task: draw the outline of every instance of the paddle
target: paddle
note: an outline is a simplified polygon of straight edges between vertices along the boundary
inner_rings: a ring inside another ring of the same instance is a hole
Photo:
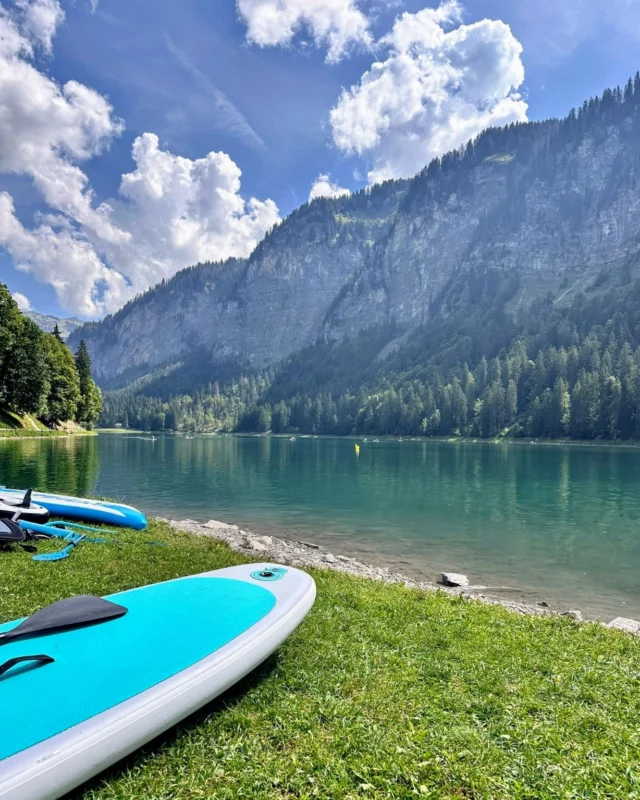
[[[128,609],[105,599],[89,595],[82,595],[58,601],[36,612],[14,628],[8,631],[0,632],[0,645],[22,637],[33,636],[99,623],[118,618],[126,614]]]
[[[32,557],[32,561],[47,562],[59,561],[69,557],[71,552],[79,543],[87,538],[86,534],[77,534],[71,533],[64,539],[70,541],[70,544],[61,551],[36,555]]]
[[[20,521],[18,524],[23,530],[38,534],[44,537],[66,539],[71,535],[67,529],[88,531],[104,534],[100,537],[87,537],[85,541],[95,543],[107,543],[111,544],[136,546],[139,544],[162,547],[167,546],[162,542],[148,541],[140,543],[136,542],[126,542],[116,539],[104,538],[105,535],[112,536],[111,531],[106,531],[102,528],[98,528],[77,523],[62,521],[49,522],[46,524],[42,524]]]

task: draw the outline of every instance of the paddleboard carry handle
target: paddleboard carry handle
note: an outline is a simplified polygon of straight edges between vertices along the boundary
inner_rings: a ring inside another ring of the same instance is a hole
[[[34,655],[15,657],[6,661],[2,664],[0,664],[0,676],[4,675],[8,671],[19,664],[25,662],[40,662],[42,665],[55,662],[52,657],[45,654],[37,654],[39,655]]]

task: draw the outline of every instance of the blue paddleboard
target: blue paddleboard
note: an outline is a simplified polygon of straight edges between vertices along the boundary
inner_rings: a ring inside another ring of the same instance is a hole
[[[32,496],[33,502],[45,508],[53,515],[73,520],[132,528],[138,530],[144,530],[147,526],[147,519],[140,511],[127,505],[76,497],[33,491]],[[24,496],[25,490],[10,489],[0,486],[0,501],[5,498],[10,501]]]
[[[0,647],[0,664],[25,655],[44,654],[54,658],[53,663],[20,663],[5,672],[0,679],[0,800],[54,800],[148,741],[210,701],[258,665],[284,641],[308,613],[315,599],[315,584],[308,574],[292,568],[254,563],[125,591],[107,598],[128,609],[124,616],[94,625],[12,641]],[[0,624],[0,633],[9,630],[21,621]]]

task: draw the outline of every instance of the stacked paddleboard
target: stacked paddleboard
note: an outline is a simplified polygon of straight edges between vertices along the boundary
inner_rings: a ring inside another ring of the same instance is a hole
[[[100,624],[10,642],[0,647],[0,662],[34,653],[49,655],[54,661],[18,664],[0,677],[0,800],[52,800],[58,798],[174,725],[233,685],[275,651],[303,620],[315,600],[315,584],[309,575],[293,568],[259,564],[229,568],[122,592],[107,598],[127,609],[126,615]],[[0,634],[18,625],[18,621],[0,625]]]
[[[31,500],[54,516],[83,522],[104,524],[143,530],[147,527],[146,517],[138,510],[127,505],[76,497],[34,491],[30,493]],[[22,502],[25,496],[26,491],[0,487],[0,502],[6,506],[13,503],[18,504]],[[27,519],[26,515],[21,512],[21,519]]]

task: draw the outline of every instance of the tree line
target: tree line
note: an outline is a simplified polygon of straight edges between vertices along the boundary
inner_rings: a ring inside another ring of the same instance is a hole
[[[19,415],[31,414],[47,424],[72,421],[89,428],[96,424],[102,408],[102,395],[91,376],[91,360],[84,342],[80,342],[75,356],[63,341],[57,326],[53,333],[45,333],[31,320],[22,314],[6,286],[0,283],[0,412],[12,412]]]
[[[489,360],[483,355],[473,369],[466,362],[447,374],[437,367],[424,376],[416,369],[382,378],[374,388],[364,386],[335,395],[327,391],[313,395],[300,393],[272,402],[265,399],[272,384],[265,375],[235,380],[221,388],[215,383],[192,396],[182,395],[166,400],[123,392],[106,394],[103,423],[153,430],[209,430],[340,435],[455,436],[494,437],[500,435],[584,439],[619,439],[640,438],[640,347],[632,349],[629,342],[592,331],[581,343],[557,347],[551,344],[532,353],[529,342],[516,338],[507,351]]]

